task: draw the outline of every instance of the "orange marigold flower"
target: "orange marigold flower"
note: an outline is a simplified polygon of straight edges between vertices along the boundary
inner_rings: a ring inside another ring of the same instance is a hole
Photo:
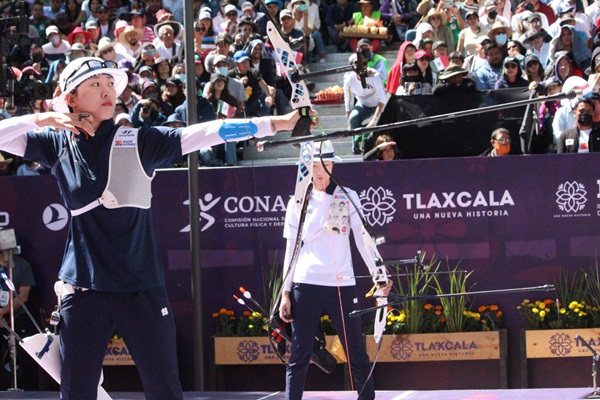
[[[555,301],[551,299],[548,299],[544,300],[544,303],[547,305],[553,304],[554,302]]]
[[[212,316],[214,318],[218,318],[219,317],[219,313],[213,313]]]
[[[443,316],[441,316],[439,320],[441,323],[445,323],[446,321],[445,317]]]
[[[247,316],[251,316],[253,314],[249,311],[247,310],[243,312],[243,315],[249,317]]]
[[[437,310],[442,310],[442,306],[440,305],[436,305],[435,308]]]
[[[424,309],[426,310],[430,310],[433,306],[432,304],[428,303],[424,305]]]
[[[500,308],[496,305],[490,305],[490,307],[489,307],[491,311],[496,311]]]
[[[227,309],[225,308],[223,308],[219,310],[219,314],[225,314],[227,311]]]
[[[229,316],[233,316],[234,315],[234,311],[230,310],[225,313]]]
[[[482,313],[486,311],[487,307],[485,306],[480,306],[478,309],[479,312]]]
[[[437,310],[435,312],[436,315],[441,315],[442,314],[441,311]]]
[[[497,311],[496,316],[497,317],[499,318],[503,315],[501,311]]]

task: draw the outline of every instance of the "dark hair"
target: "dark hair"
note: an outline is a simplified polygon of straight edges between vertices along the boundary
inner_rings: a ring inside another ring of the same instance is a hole
[[[491,140],[495,140],[497,137],[497,135],[504,133],[510,137],[510,133],[507,129],[503,128],[498,128],[494,130],[491,135]]]
[[[578,109],[577,108],[581,103],[585,103],[591,106],[592,110],[596,111],[595,110],[595,106],[592,100],[591,99],[583,98],[585,99],[580,99],[580,100],[576,102],[574,109]]]
[[[486,56],[488,55],[488,51],[494,48],[500,50],[500,46],[495,42],[491,42],[485,46],[484,51],[484,52]]]
[[[525,55],[527,51],[523,44],[520,41],[516,40],[510,40],[507,42],[507,46],[508,48],[508,43],[514,43],[518,48],[521,55],[525,56]]]
[[[455,59],[459,59],[462,61],[466,60],[465,59],[464,55],[461,52],[455,51],[451,53],[450,53],[448,57],[449,60]]]

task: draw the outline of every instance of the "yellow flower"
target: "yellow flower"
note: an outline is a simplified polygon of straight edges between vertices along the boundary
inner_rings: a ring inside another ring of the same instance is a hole
[[[543,318],[546,316],[546,312],[543,310],[542,309],[539,313],[540,317]]]
[[[531,311],[534,313],[537,313],[535,314],[539,313],[539,310],[538,309],[534,307]]]
[[[404,314],[402,314],[398,317],[400,322],[404,322],[406,318],[406,315]]]
[[[559,314],[566,314],[566,309],[564,308],[560,308],[559,312],[561,313]]]

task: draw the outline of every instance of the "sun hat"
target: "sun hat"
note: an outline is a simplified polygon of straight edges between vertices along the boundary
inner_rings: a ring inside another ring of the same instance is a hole
[[[183,25],[180,23],[176,21],[172,21],[168,20],[170,21],[166,21],[156,24],[154,27],[154,32],[156,37],[158,38],[159,36],[158,31],[164,26],[168,25],[172,27],[174,31],[173,38],[178,38],[180,35],[183,29]]]
[[[459,74],[464,76],[468,74],[468,71],[464,69],[457,65],[452,64],[447,67],[446,68],[439,76],[440,81],[441,80],[445,80]]]
[[[128,82],[128,77],[126,72],[119,69],[116,63],[111,61],[105,61],[100,58],[94,57],[82,57],[68,63],[59,78],[59,86],[62,92],[54,103],[53,109],[58,112],[69,113],[69,108],[66,102],[66,95],[71,92],[83,82],[91,77],[104,74],[111,75],[114,79],[114,85],[117,97],[121,94],[125,88]]]
[[[94,54],[97,58],[98,57],[102,54],[101,53],[110,48],[114,48],[115,44],[109,37],[105,37],[101,38],[98,44],[98,47]]]
[[[70,57],[73,51],[82,51],[85,53],[85,57],[90,57],[92,56],[92,52],[87,49],[86,49],[84,45],[80,43],[74,43],[69,50],[66,51],[65,54],[68,57]]]
[[[3,154],[1,152],[0,155],[0,163],[4,163],[9,164],[13,162],[13,158],[5,158]]]
[[[129,33],[134,32],[137,34],[138,42],[140,42],[143,36],[143,30],[141,29],[137,29],[130,25],[129,25],[125,27],[125,28],[118,36],[118,40],[121,44],[125,46],[129,46],[129,44],[126,39],[126,37]]]
[[[72,46],[73,44],[75,35],[80,34],[84,34],[85,38],[85,42],[86,44],[90,41],[91,37],[91,34],[85,30],[78,26],[68,35],[67,39],[70,45]]]

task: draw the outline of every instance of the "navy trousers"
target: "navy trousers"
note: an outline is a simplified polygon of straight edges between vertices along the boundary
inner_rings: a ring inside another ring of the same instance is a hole
[[[358,307],[354,286],[341,287],[341,306],[337,287],[331,287],[303,284],[294,284],[291,294],[292,316],[293,314],[291,352],[286,375],[286,400],[297,400],[302,398],[307,373],[315,336],[320,322],[321,315],[328,314],[331,318],[348,358],[355,389],[361,394],[357,397],[361,400],[370,400],[375,398],[374,385],[372,377],[367,381],[371,366],[365,347],[365,342],[362,334],[360,318],[351,318],[347,315]],[[343,307],[343,317],[341,310]]]
[[[173,314],[168,301],[165,288],[161,287],[147,291],[130,293],[99,292],[94,290],[78,291],[63,298],[61,309],[60,336],[61,344],[60,349],[62,365],[61,378],[61,399],[78,400],[96,399],[103,359],[105,355],[108,342],[115,329],[121,334],[137,366],[143,384],[146,399],[159,400],[171,399],[176,400],[184,398],[178,376],[175,329]]]

